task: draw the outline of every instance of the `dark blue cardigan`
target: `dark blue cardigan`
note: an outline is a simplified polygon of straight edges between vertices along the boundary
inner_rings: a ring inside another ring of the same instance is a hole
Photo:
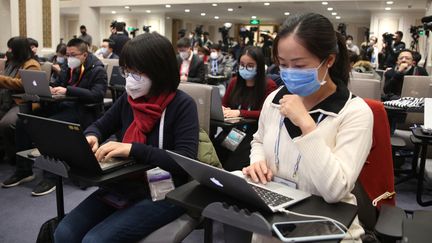
[[[163,144],[164,149],[171,150],[175,152],[191,158],[196,158],[198,149],[199,137],[199,125],[196,104],[192,98],[182,91],[178,90],[172,102],[167,107],[164,121]],[[137,143],[132,143],[130,156],[139,162],[157,166],[167,171],[171,172],[177,185],[182,182],[185,182],[187,175],[165,151],[158,148],[159,144],[159,126],[160,122],[157,122],[152,130],[147,136],[147,144]],[[127,100],[127,95],[125,92],[104,115],[85,130],[84,134],[88,135],[92,134],[97,136],[102,143],[113,134],[120,131],[120,138],[122,139],[127,129],[133,120],[133,112]]]

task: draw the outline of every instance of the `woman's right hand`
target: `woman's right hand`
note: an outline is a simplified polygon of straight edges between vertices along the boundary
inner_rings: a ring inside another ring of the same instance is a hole
[[[266,161],[260,161],[253,163],[249,166],[242,169],[243,174],[250,177],[256,183],[262,182],[260,183],[265,184],[270,181],[271,181],[273,177],[273,173],[270,168],[268,168]]]
[[[90,136],[86,136],[87,141],[92,149],[93,152],[95,153],[99,147],[98,140],[98,138],[97,137],[93,135],[88,135]]]

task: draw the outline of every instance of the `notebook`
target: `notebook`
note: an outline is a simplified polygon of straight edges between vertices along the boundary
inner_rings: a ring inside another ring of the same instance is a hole
[[[239,176],[218,168],[206,164],[198,161],[178,154],[171,151],[167,151],[170,157],[174,159],[176,163],[180,165],[190,176],[201,184],[229,195],[241,201],[270,212],[276,212],[281,209],[299,202],[311,196],[311,194],[303,191],[298,190],[276,182],[268,182],[266,185],[253,183]]]
[[[56,99],[65,97],[65,95],[55,95],[51,94],[49,83],[51,82],[47,79],[46,73],[44,71],[28,70],[19,70],[19,73],[21,77],[25,93],[27,96],[46,97],[50,97]]]
[[[134,160],[127,158],[113,158],[112,160],[101,163],[98,162],[87,141],[79,124],[65,122],[37,116],[22,113],[18,113],[18,116],[22,121],[27,132],[42,155],[63,161],[67,163],[71,170],[93,174],[103,174],[133,164]]]
[[[222,105],[222,101],[219,93],[219,89],[217,86],[213,86],[213,88],[211,94],[211,111],[210,118],[214,120],[219,121],[231,123],[236,123],[242,120],[243,118],[241,117],[225,118],[223,112]]]

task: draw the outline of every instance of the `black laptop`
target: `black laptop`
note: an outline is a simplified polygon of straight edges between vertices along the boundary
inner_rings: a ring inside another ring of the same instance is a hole
[[[102,163],[98,162],[87,141],[79,124],[72,123],[31,115],[22,113],[18,113],[19,118],[22,119],[25,128],[35,145],[42,155],[66,162],[72,171],[88,174],[104,174],[130,165],[135,163],[133,159],[127,158],[113,158],[112,160]]]

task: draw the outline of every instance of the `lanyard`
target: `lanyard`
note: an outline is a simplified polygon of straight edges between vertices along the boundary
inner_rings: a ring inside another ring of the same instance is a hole
[[[73,84],[72,84],[73,80],[73,73],[74,69],[71,69],[70,72],[70,81],[69,79],[68,83],[73,85],[73,86],[77,87],[80,82],[83,76],[85,69],[84,65],[81,65],[79,77],[77,82]]]
[[[279,124],[278,135],[276,139],[275,148],[274,147],[275,159],[275,163],[278,170],[279,167],[279,162],[280,164],[279,155],[280,141],[281,131],[284,124],[284,121],[285,117],[281,116]],[[299,154],[297,157],[296,164],[295,162],[294,168],[293,177],[296,177],[301,159],[301,155],[299,152]],[[323,117],[323,114],[321,113],[317,120],[317,125],[319,124]]]
[[[165,109],[162,114],[161,117],[159,129],[159,148],[162,149],[163,149],[163,137],[164,121],[165,115],[166,109]]]

